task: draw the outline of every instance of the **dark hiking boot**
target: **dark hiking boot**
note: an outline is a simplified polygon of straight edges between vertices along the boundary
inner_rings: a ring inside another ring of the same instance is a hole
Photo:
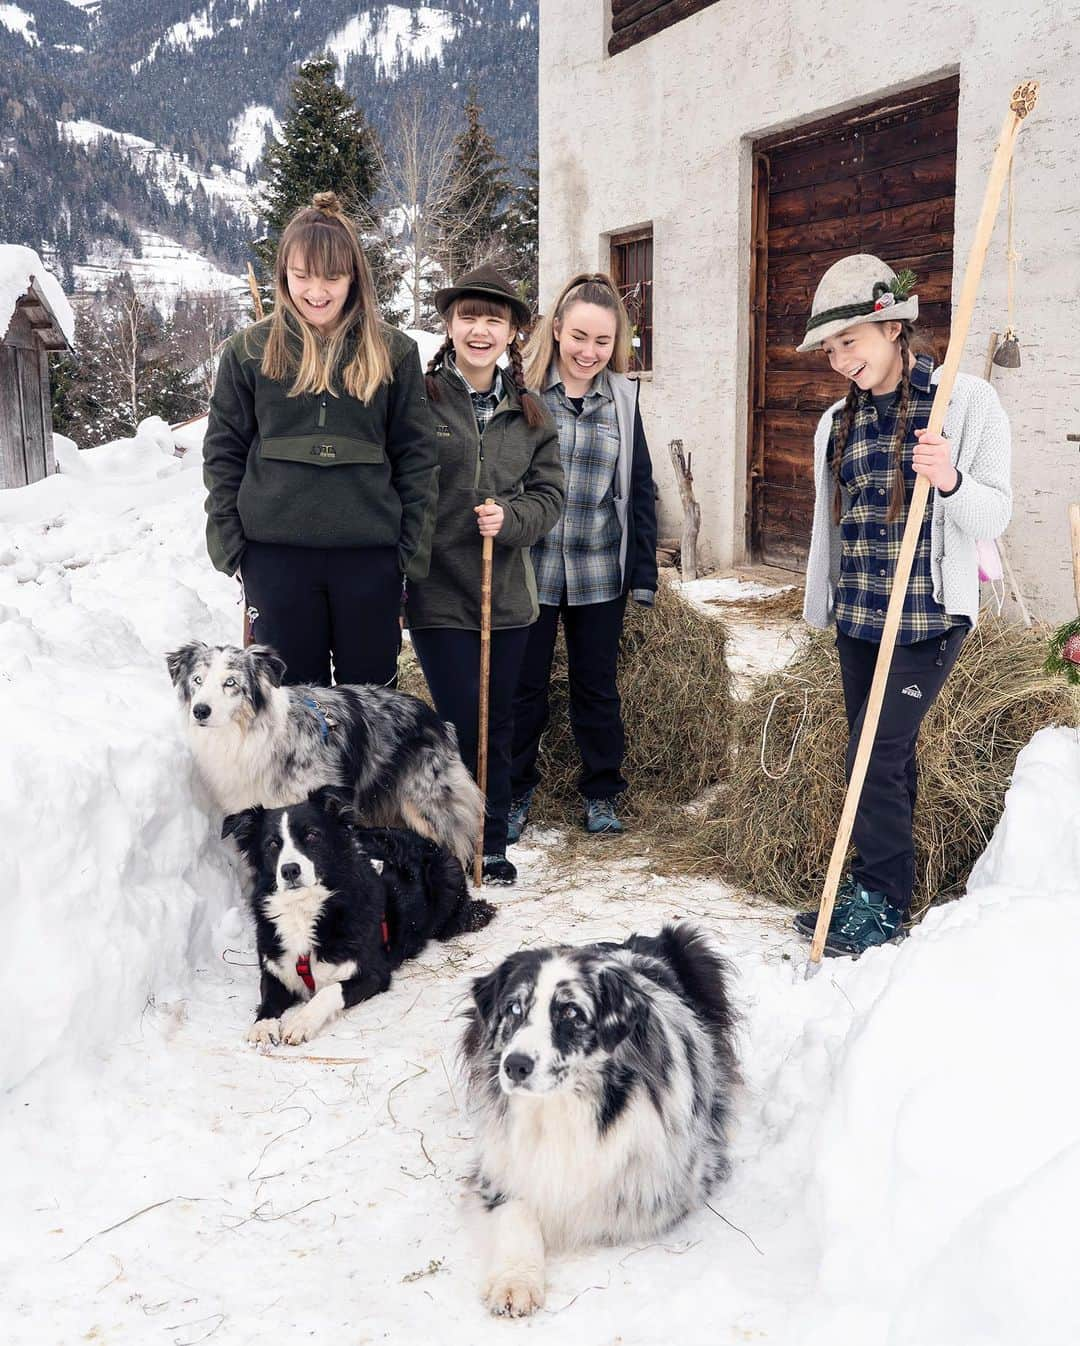
[[[615,807],[615,800],[608,798],[602,799],[586,799],[585,804],[584,827],[589,834],[620,833],[625,832],[625,826],[618,817]]]
[[[517,869],[507,858],[505,854],[484,854],[482,865],[482,880],[484,884],[500,886],[511,886],[516,883]]]
[[[824,949],[825,955],[858,957],[868,949],[888,943],[903,934],[904,914],[885,894],[868,890],[857,883],[855,893],[847,907],[844,915],[834,929],[832,922],[825,941]]]
[[[855,881],[849,872],[842,878],[838,886],[830,924],[830,931],[837,929],[850,903],[856,888]],[[799,934],[812,940],[816,927],[819,907],[811,911],[803,911],[796,914],[793,920],[793,926]]]
[[[509,844],[517,843],[527,824],[533,792],[531,787],[529,790],[511,800],[508,813],[508,825],[507,840]]]

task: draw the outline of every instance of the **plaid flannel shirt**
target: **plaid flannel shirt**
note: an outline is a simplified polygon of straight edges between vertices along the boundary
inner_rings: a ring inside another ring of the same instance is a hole
[[[836,628],[851,638],[879,643],[881,636],[906,519],[906,510],[892,523],[887,518],[892,476],[891,440],[898,406],[898,396],[880,423],[871,394],[865,390],[861,395],[840,469],[842,502],[840,575],[835,596]],[[930,544],[933,494],[932,490],[913,562],[897,639],[898,644],[909,644],[941,635],[960,622],[947,614],[933,596]],[[903,449],[903,471],[908,505],[917,478],[911,462],[916,430],[927,426],[933,401],[932,359],[919,355],[910,376],[910,428]]]
[[[539,603],[558,607],[565,596],[568,606],[580,606],[616,600],[623,590],[620,560],[621,531],[613,497],[620,442],[614,403],[604,375],[595,379],[578,415],[554,366],[541,396],[556,422],[565,481],[565,505],[559,520],[549,534],[531,550]]]
[[[478,432],[482,435],[503,396],[503,383],[500,369],[496,365],[492,387],[486,392],[477,392],[457,367],[453,352],[449,352],[445,362],[454,372],[469,394],[477,424]]]

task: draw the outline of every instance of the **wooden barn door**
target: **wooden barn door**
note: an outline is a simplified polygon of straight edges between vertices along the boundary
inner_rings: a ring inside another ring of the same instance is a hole
[[[751,364],[748,484],[748,548],[754,560],[791,569],[803,569],[809,544],[813,500],[812,437],[822,410],[846,392],[846,382],[831,372],[822,353],[796,354],[818,279],[833,261],[860,250],[878,255],[896,270],[906,266],[917,272],[921,331],[933,340],[940,358],[947,342],[951,309],[958,83],[956,78],[759,143],[754,148],[751,290]]]

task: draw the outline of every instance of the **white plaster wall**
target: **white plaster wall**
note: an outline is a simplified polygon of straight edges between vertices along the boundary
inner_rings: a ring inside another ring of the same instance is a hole
[[[571,271],[607,264],[606,234],[651,221],[654,229],[654,375],[642,389],[642,404],[662,498],[662,533],[679,531],[678,499],[666,446],[676,436],[692,451],[707,559],[725,566],[744,556],[747,395],[750,151],[754,139],[960,71],[954,299],[959,287],[990,161],[1013,87],[1025,77],[1041,81],[1040,103],[1021,131],[1016,160],[1017,320],[1024,363],[1019,371],[996,370],[994,379],[1013,424],[1016,508],[1006,540],[1032,613],[1054,621],[1074,614],[1066,505],[1080,498],[1080,445],[1065,440],[1080,429],[1080,0],[983,0],[982,4],[866,5],[864,0],[797,0],[758,6],[723,0],[615,58],[605,56],[606,0],[542,0],[540,35],[541,299],[545,305]],[[1004,328],[1006,311],[1005,214],[1003,199],[963,365],[981,375],[990,331]]]

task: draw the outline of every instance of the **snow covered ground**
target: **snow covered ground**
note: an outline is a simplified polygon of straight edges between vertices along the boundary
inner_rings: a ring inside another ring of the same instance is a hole
[[[513,1338],[594,1346],[713,1346],[769,1340],[787,1346],[1060,1346],[1075,1341],[1080,1303],[1071,1229],[1080,1191],[1080,1106],[1072,1043],[1080,1012],[1080,743],[1074,730],[1044,729],[1021,756],[1004,817],[962,900],[932,912],[907,942],[802,978],[806,947],[788,935],[788,914],[705,881],[657,877],[641,859],[619,863],[617,841],[598,846],[596,869],[564,871],[558,832],[528,834],[516,854],[523,878],[487,931],[427,950],[382,997],[357,1008],[312,1044],[257,1054],[241,1042],[257,994],[251,931],[236,906],[237,879],[186,757],[162,652],[190,636],[227,641],[241,629],[236,584],[212,572],[203,554],[198,442],[178,459],[160,422],[127,441],[81,454],[61,445],[62,475],[0,497],[0,814],[7,866],[0,907],[6,937],[5,984],[16,1017],[2,1057],[0,1311],[12,1344],[260,1343],[285,1337],[474,1346]],[[547,1307],[530,1323],[491,1321],[479,1306],[472,1222],[462,1191],[470,1138],[454,1056],[469,980],[519,946],[621,935],[681,916],[702,922],[722,942],[736,968],[744,1074],[733,1176],[704,1209],[652,1245],[595,1250],[552,1261]]]
[[[170,317],[182,297],[221,293],[240,300],[250,293],[247,281],[239,275],[223,271],[208,262],[204,254],[190,250],[174,240],[158,233],[139,229],[141,256],[135,257],[113,240],[98,240],[91,250],[87,263],[73,266],[78,296],[104,292],[118,276],[127,274],[141,299],[152,305],[165,317]]]

